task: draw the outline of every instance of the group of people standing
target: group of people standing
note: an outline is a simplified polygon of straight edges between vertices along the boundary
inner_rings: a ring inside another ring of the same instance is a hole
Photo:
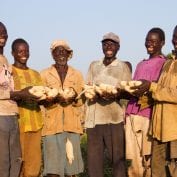
[[[177,120],[175,116],[177,105],[177,37],[177,25],[173,32],[172,42],[174,49],[168,57],[163,54],[162,49],[165,43],[165,34],[163,30],[159,28],[152,28],[147,34],[145,40],[145,45],[149,58],[139,62],[136,68],[133,78],[131,64],[127,61],[122,61],[116,57],[120,47],[120,41],[119,36],[111,32],[104,35],[101,41],[104,57],[91,63],[85,81],[80,71],[68,65],[68,60],[72,58],[73,51],[65,40],[57,40],[52,42],[50,49],[54,64],[40,72],[34,70],[28,67],[27,62],[30,56],[29,47],[28,42],[21,38],[15,39],[12,44],[12,55],[14,59],[14,63],[10,65],[5,57],[3,53],[8,36],[7,30],[4,24],[0,21],[0,142],[1,146],[0,157],[0,177],[38,177],[41,169],[41,161],[43,164],[43,175],[46,177],[76,177],[78,173],[82,173],[84,168],[80,146],[80,138],[85,128],[87,135],[87,157],[88,173],[90,177],[104,177],[104,151],[106,150],[112,163],[113,173],[114,177],[177,177]],[[41,100],[29,90],[34,86],[46,86],[50,88],[60,89],[64,90],[70,88],[73,93],[71,97],[62,97],[58,95],[52,98]],[[85,84],[89,86],[102,84],[103,83],[113,86],[117,89],[117,93],[109,93],[105,91],[101,94],[95,94],[91,99],[85,98],[84,92]],[[133,92],[129,92],[121,87],[121,81],[130,81],[137,80],[141,81],[140,85],[132,86]],[[68,141],[70,144],[68,153],[67,145]],[[126,159],[129,163],[127,166]]]

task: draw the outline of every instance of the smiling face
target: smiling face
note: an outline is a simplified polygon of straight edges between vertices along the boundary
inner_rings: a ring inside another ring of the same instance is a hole
[[[172,39],[172,43],[174,47],[175,53],[177,53],[177,26],[174,30]]]
[[[53,59],[54,59],[56,64],[59,65],[63,66],[67,65],[67,62],[70,55],[70,51],[66,50],[63,46],[59,46],[55,48],[52,52]]]
[[[4,25],[2,24],[0,24],[0,47],[4,47],[8,38],[7,30],[6,29]]]
[[[14,46],[14,48],[12,52],[12,54],[14,58],[14,65],[19,68],[27,68],[27,61],[29,57],[29,48],[28,44],[24,43],[16,43]]]
[[[150,56],[150,58],[154,58],[153,57],[163,54],[161,52],[161,50],[164,44],[164,41],[161,41],[159,34],[157,33],[150,32],[149,34],[148,32],[145,42],[145,46],[147,50],[147,52]]]
[[[118,51],[120,46],[119,43],[117,43],[111,40],[106,40],[102,42],[102,46],[103,52],[105,56],[106,59],[110,59],[115,58],[116,55]]]

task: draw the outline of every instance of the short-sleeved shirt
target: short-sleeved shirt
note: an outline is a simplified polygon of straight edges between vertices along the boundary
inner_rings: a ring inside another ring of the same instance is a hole
[[[14,90],[14,85],[13,78],[11,72],[11,70],[9,66],[6,57],[2,55],[0,55],[0,115],[16,115],[18,112],[18,108],[16,102],[15,102],[12,100],[10,100],[10,92]]]
[[[93,61],[90,66],[89,69],[87,76],[87,83],[94,84],[99,84],[101,83],[108,84],[119,87],[122,80],[130,80],[131,78],[131,72],[127,64],[119,59],[115,59],[112,63],[107,66],[106,67],[103,63],[103,59],[98,61]],[[105,101],[101,99],[94,104],[89,105],[88,103],[86,106],[86,112],[85,127],[88,128],[92,128],[99,124],[111,124],[109,123],[115,124],[119,123],[123,121],[124,114],[124,110],[125,111],[121,105],[118,100],[112,101]]]
[[[156,82],[159,78],[162,67],[165,61],[165,58],[162,56],[157,56],[159,57],[151,58],[146,60],[142,60],[137,66],[134,75],[134,80],[145,80],[152,81]],[[129,102],[127,106],[126,113],[126,115],[134,114],[136,115],[140,115],[144,117],[150,118],[152,114],[152,106],[147,107],[143,109],[140,109],[140,104],[138,103],[138,99],[134,97],[132,97]]]
[[[20,116],[19,123],[20,130],[23,132],[36,131],[42,128],[43,124],[42,118],[42,114],[40,108],[38,104],[33,102],[34,103],[28,103],[24,101],[22,101],[18,103],[19,108],[19,112]],[[39,73],[37,71],[30,69],[25,69],[27,70],[22,69],[12,66],[12,70],[13,74],[15,88],[16,90],[20,90],[26,87],[31,86],[39,85],[43,85],[43,83]]]

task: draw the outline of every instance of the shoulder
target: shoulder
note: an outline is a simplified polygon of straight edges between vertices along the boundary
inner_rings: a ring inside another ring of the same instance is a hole
[[[151,61],[148,59],[143,59],[141,60],[137,63],[136,68],[141,67],[144,65],[147,65],[147,62]]]
[[[167,57],[163,56],[159,57],[156,59],[159,60],[161,62],[165,62],[167,59]]]
[[[132,64],[128,61],[124,61],[124,62],[128,67],[131,72],[132,72]]]
[[[118,59],[117,61],[123,65],[124,67],[128,68],[131,73],[132,71],[132,64],[128,61],[126,61]]]
[[[89,68],[91,71],[93,68],[97,68],[97,66],[99,66],[103,64],[103,59],[99,59],[101,60],[94,60],[90,63]]]
[[[0,54],[0,64],[1,66],[5,64],[7,67],[9,64],[7,58],[3,55]]]
[[[51,66],[49,67],[44,69],[40,71],[40,74],[44,74],[49,72],[51,70],[53,66]]]
[[[69,69],[74,73],[77,75],[83,76],[82,75],[81,71],[69,65]]]
[[[97,65],[101,63],[103,61],[101,60],[95,60],[91,62],[90,65],[91,66]]]
[[[38,71],[31,68],[29,68],[29,71],[35,73],[33,74],[38,74],[39,76],[40,73]]]

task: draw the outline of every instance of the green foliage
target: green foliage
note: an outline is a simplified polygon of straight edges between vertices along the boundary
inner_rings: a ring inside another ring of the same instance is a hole
[[[88,177],[88,173],[87,162],[87,137],[85,133],[83,136],[82,134],[81,141],[81,150],[84,163],[84,172],[80,174],[79,173],[79,177]]]
[[[166,54],[168,55],[166,56],[168,59],[172,59],[172,55],[173,57],[172,53],[168,53],[170,54]]]

